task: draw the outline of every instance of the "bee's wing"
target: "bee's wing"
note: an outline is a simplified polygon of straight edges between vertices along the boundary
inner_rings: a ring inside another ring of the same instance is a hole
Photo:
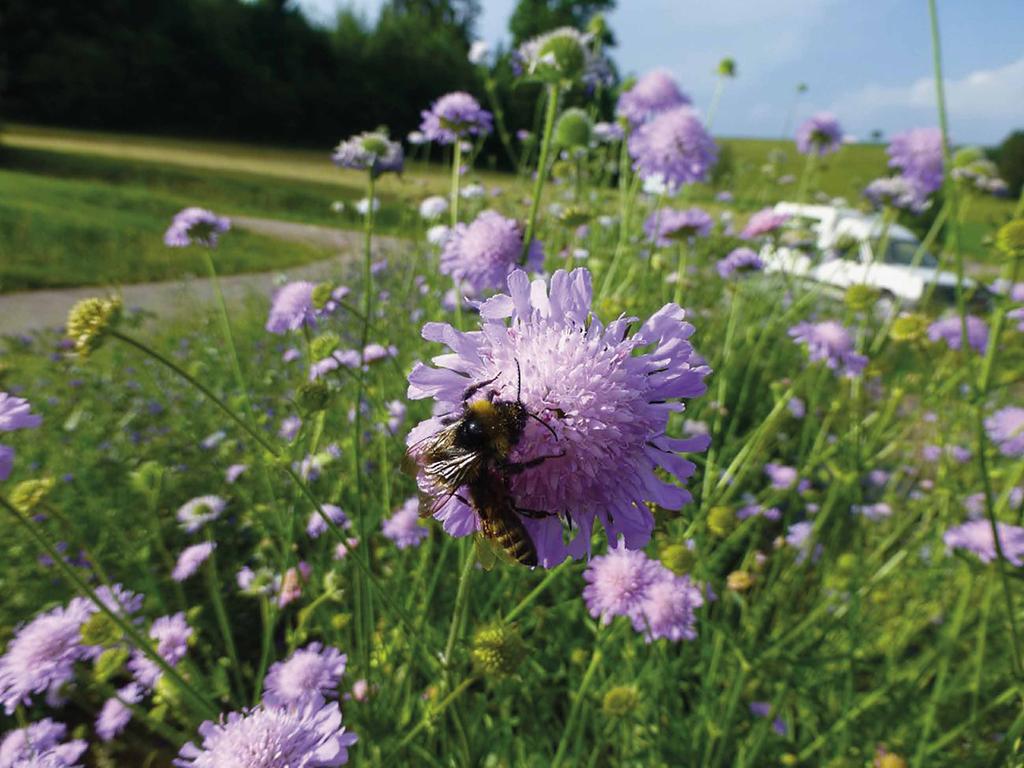
[[[474,546],[476,557],[482,568],[486,571],[491,571],[498,560],[504,554],[500,547],[492,540],[479,533],[474,536]]]
[[[453,424],[416,443],[407,450],[403,468],[417,479],[422,474],[425,483],[421,483],[420,504],[420,514],[424,517],[432,516],[442,508],[470,479],[478,474],[484,461],[483,455],[477,451],[469,451],[457,445],[456,440],[458,424]]]

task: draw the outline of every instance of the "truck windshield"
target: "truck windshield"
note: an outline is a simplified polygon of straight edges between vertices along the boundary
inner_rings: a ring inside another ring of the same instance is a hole
[[[911,266],[920,246],[917,241],[897,239],[890,239],[882,259],[885,263],[897,265]],[[938,263],[934,256],[925,251],[919,258],[917,265],[928,268],[936,268]],[[881,243],[876,240],[873,244],[873,249],[876,253]]]

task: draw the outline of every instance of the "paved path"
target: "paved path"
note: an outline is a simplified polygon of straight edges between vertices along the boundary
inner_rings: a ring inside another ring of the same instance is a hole
[[[361,233],[275,220],[232,216],[232,226],[260,234],[309,244],[339,251],[338,255],[316,262],[274,271],[221,277],[220,282],[227,302],[239,301],[253,294],[268,296],[285,275],[288,280],[307,279],[315,282],[339,278],[361,257],[363,238]],[[0,295],[0,336],[63,326],[70,307],[80,299],[110,293],[108,288],[94,287],[31,291]],[[213,288],[209,278],[188,279],[127,285],[119,289],[126,307],[138,306],[164,317],[198,312],[213,300]],[[401,249],[401,239],[379,236],[375,240],[375,256],[394,254]]]

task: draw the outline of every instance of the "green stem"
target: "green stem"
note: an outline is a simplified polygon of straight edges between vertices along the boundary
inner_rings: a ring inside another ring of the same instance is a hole
[[[707,132],[711,133],[712,126],[719,104],[722,93],[724,89],[725,78],[721,75],[719,75],[708,111],[705,123]]]
[[[260,612],[262,629],[261,644],[261,653],[254,684],[252,702],[252,706],[257,706],[262,698],[263,681],[268,667],[271,653],[273,633],[275,622],[275,614],[272,609],[269,599],[265,596],[260,597]]]
[[[557,768],[561,765],[573,734],[575,730],[575,726],[587,692],[599,666],[602,659],[602,652],[600,648],[601,635],[595,638],[595,644],[589,664],[584,674],[571,706],[570,713],[567,720],[554,757],[551,763],[551,768]]]
[[[460,575],[453,612],[443,658],[445,667],[450,671],[452,662],[452,656],[459,633],[463,612],[469,593],[469,582],[476,560],[473,548],[468,548]]]
[[[453,230],[459,220],[460,185],[461,181],[461,168],[462,148],[461,139],[457,137],[453,145],[452,168],[451,172],[450,193],[450,225]]]
[[[811,179],[813,175],[817,160],[817,153],[812,146],[806,157],[804,168],[801,177],[798,189],[797,200],[798,203],[805,203],[808,192]]]
[[[505,624],[510,623],[539,597],[556,578],[562,572],[574,561],[567,559],[562,563],[552,569],[548,570],[541,582],[517,605],[505,616],[504,620]]]
[[[559,97],[559,90],[557,85],[551,83],[547,88],[547,102],[544,127],[536,178],[534,184],[531,206],[524,237],[523,246],[520,262],[525,264],[529,249],[535,233],[537,216],[539,211],[545,181],[547,174],[547,168],[554,123],[557,112]]]
[[[205,564],[205,570],[208,593],[231,666],[234,681],[237,691],[238,701],[244,701],[244,695],[245,687],[241,675],[239,659],[227,614],[221,597],[219,580],[216,564],[215,551],[211,550],[210,554]],[[208,542],[213,543],[212,535],[208,531],[207,538]]]

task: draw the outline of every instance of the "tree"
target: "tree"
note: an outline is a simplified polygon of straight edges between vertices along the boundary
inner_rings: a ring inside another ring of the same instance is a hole
[[[558,27],[569,26],[582,29],[595,14],[612,10],[615,6],[615,0],[519,0],[509,22],[509,28],[516,46],[529,39]]]
[[[1024,184],[1024,130],[1018,130],[1011,133],[1001,144],[996,153],[996,162],[1002,178],[1007,182],[1009,194],[1016,197],[1020,195]]]

